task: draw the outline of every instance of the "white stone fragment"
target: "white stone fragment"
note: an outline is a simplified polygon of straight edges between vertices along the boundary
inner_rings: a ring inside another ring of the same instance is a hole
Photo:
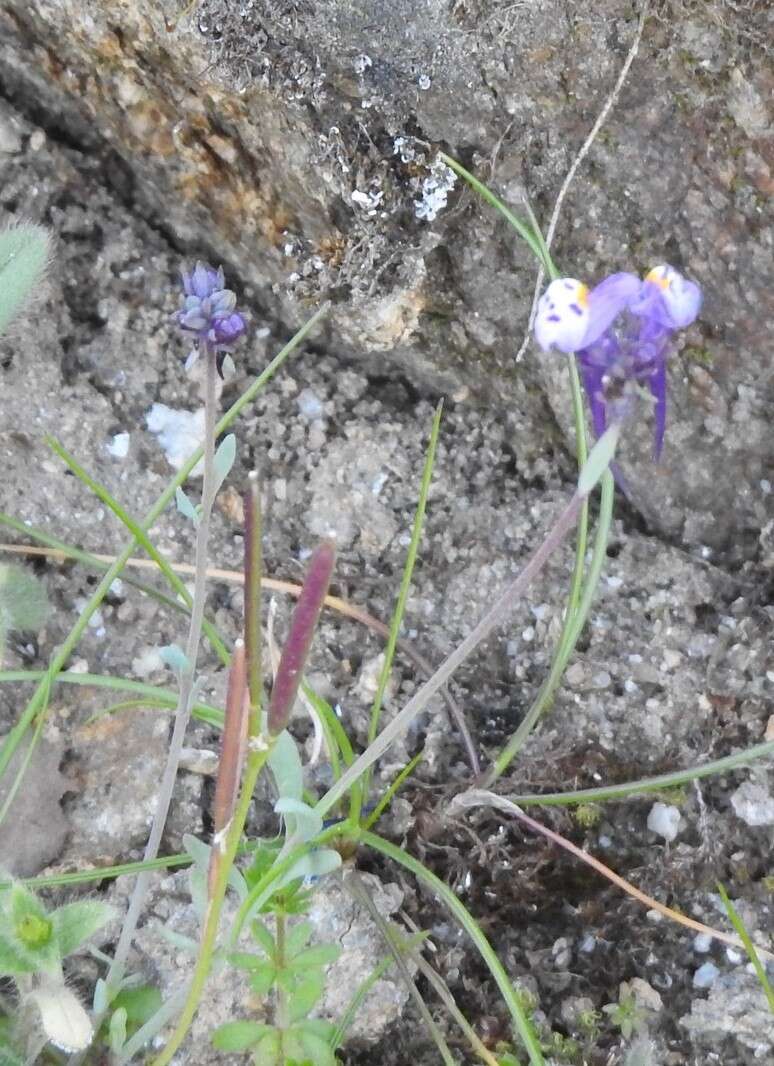
[[[125,458],[128,454],[130,442],[130,435],[127,431],[115,435],[107,446],[107,450],[109,454],[116,458],[121,459]]]
[[[173,409],[161,403],[154,403],[146,417],[147,429],[157,437],[170,465],[176,470],[180,469],[193,452],[202,444],[204,436],[204,412],[203,408],[194,412]],[[191,476],[201,476],[203,471],[201,461],[194,469]]]
[[[706,962],[695,971],[693,978],[693,986],[697,988],[709,988],[714,984],[720,973],[719,968],[711,962]]]
[[[647,828],[661,837],[667,842],[671,842],[676,839],[680,828],[681,816],[677,807],[659,802],[655,802],[649,813],[647,821]]]
[[[709,934],[699,933],[694,939],[693,943],[694,951],[701,954],[707,953],[710,950],[712,942],[712,938]]]
[[[774,825],[774,798],[763,785],[753,781],[747,781],[737,788],[731,796],[731,805],[736,815],[749,826],[754,827],[769,825]]]

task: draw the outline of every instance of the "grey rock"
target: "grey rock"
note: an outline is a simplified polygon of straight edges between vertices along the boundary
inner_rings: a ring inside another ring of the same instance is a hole
[[[31,877],[57,858],[64,849],[69,827],[61,806],[62,795],[74,784],[59,771],[65,750],[60,736],[53,739],[42,738],[36,746],[24,771],[21,782],[0,826],[0,868],[4,874],[19,877]],[[4,806],[17,775],[23,767],[28,750],[28,742],[23,742],[10,761],[7,772],[0,781],[0,807]]]
[[[755,976],[738,968],[733,974],[714,983],[708,996],[692,1001],[690,1013],[680,1018],[680,1024],[688,1033],[698,1055],[704,1050],[716,1050],[722,1041],[729,1041],[732,1048],[741,1056],[740,1061],[767,1062],[774,1051],[774,1028],[771,1023],[771,1013],[763,991]]]
[[[511,233],[456,183],[444,208],[428,142],[441,143],[473,165],[516,210],[525,188],[543,216],[616,76],[635,26],[630,6],[611,0],[567,19],[560,0],[514,12],[493,0],[449,4],[434,0],[374,0],[354,8],[347,0],[311,5],[204,0],[182,11],[144,0],[116,5],[112,0],[4,0],[0,7],[0,56],[11,93],[37,103],[82,144],[114,152],[137,203],[183,245],[213,248],[252,287],[265,318],[298,324],[312,303],[332,292],[337,301],[326,328],[328,346],[351,358],[446,392],[467,388],[476,403],[520,412],[513,446],[524,456],[554,437],[539,390],[544,390],[568,444],[571,436],[563,360],[556,357],[511,361],[526,325],[534,265]],[[701,322],[689,331],[669,373],[672,415],[666,458],[655,472],[650,464],[645,417],[627,442],[625,459],[636,503],[655,529],[740,558],[756,550],[737,530],[760,528],[771,506],[760,487],[774,455],[768,421],[771,369],[760,364],[759,341],[774,325],[774,301],[766,278],[771,252],[770,82],[764,58],[748,45],[767,36],[766,10],[745,11],[715,0],[694,10],[675,4],[669,17],[649,22],[631,81],[570,194],[557,245],[558,262],[588,279],[669,259],[701,281],[707,297]]]

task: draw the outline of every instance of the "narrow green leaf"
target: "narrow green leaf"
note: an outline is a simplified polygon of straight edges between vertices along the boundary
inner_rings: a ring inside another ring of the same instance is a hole
[[[277,977],[277,969],[273,962],[265,961],[250,969],[249,983],[252,990],[257,996],[262,997],[266,996],[275,984]]]
[[[187,657],[181,648],[175,644],[160,647],[159,655],[163,662],[179,676],[183,673],[189,670],[191,665]]]
[[[303,842],[310,840],[317,836],[323,827],[323,820],[321,816],[303,801],[289,797],[282,797],[276,801],[274,811],[284,816],[289,830],[288,835],[296,838]]]
[[[114,908],[102,902],[90,900],[83,900],[64,905],[50,915],[60,954],[63,959],[76,950],[86,939],[112,919],[116,913]]]
[[[292,958],[305,948],[313,932],[313,926],[311,922],[307,921],[300,921],[290,927],[287,933],[285,950],[287,958]]]
[[[280,1059],[281,1051],[281,1037],[279,1032],[275,1028],[270,1028],[254,1047],[254,1062],[257,1064],[266,1064],[266,1066],[273,1066],[282,1060]]]
[[[336,1057],[327,1040],[309,1029],[296,1026],[292,1031],[297,1037],[306,1054],[315,1066],[336,1066]]]
[[[768,1002],[770,1011],[774,1016],[774,988],[769,980],[759,955],[743,921],[734,907],[723,885],[718,883],[718,890],[730,921],[742,942]]]
[[[113,1005],[116,1009],[120,1007],[125,1010],[127,1018],[127,1028],[132,1033],[147,1022],[161,1007],[163,1000],[159,989],[151,985],[142,985],[122,989],[113,1000]]]
[[[580,472],[578,482],[578,493],[582,496],[589,495],[609,466],[614,457],[621,430],[621,422],[613,422],[596,442],[592,448],[587,459]]]
[[[221,442],[216,451],[213,462],[216,476],[216,492],[220,487],[232,468],[236,457],[236,436],[232,433],[226,436]]]
[[[183,516],[187,518],[197,527],[200,517],[199,511],[182,488],[178,486],[175,492],[175,498],[177,509]]]
[[[4,332],[11,320],[20,312],[36,286],[42,278],[50,255],[51,241],[48,231],[42,227],[31,224],[22,224],[0,231],[0,335]]]
[[[334,944],[318,944],[305,949],[295,956],[286,968],[292,973],[300,973],[307,969],[326,966],[336,961],[342,950]]]
[[[268,764],[274,778],[278,794],[282,798],[290,798],[300,801],[303,793],[303,771],[301,761],[295,741],[287,731],[283,731],[278,737],[268,760]]]
[[[127,1033],[127,1012],[125,1008],[119,1007],[112,1014],[109,1021],[108,1040],[111,1052],[115,1055],[119,1053],[126,1041]]]
[[[272,1029],[264,1023],[245,1021],[237,1021],[222,1024],[212,1034],[212,1043],[216,1049],[228,1052],[236,1052],[248,1050]]]
[[[324,975],[320,972],[312,972],[296,986],[295,990],[291,994],[288,1001],[288,1015],[291,1023],[301,1020],[311,1011],[323,994],[325,981]]]
[[[273,958],[276,950],[276,943],[274,937],[265,925],[257,918],[251,925],[251,933],[253,937],[269,958]]]
[[[332,849],[319,848],[298,860],[285,875],[278,879],[274,884],[272,894],[274,894],[281,888],[300,878],[319,878],[341,867],[341,855]]]

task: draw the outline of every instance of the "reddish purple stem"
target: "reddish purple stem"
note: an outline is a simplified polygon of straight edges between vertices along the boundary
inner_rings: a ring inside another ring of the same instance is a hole
[[[306,578],[293,613],[289,635],[282,652],[272,691],[267,720],[268,732],[274,737],[286,728],[297,695],[316,626],[327,593],[335,562],[335,544],[331,541],[323,541],[311,558]]]
[[[229,673],[223,731],[213,813],[214,829],[216,837],[227,827],[233,815],[240,786],[243,765],[246,751],[249,704],[247,698],[245,648],[242,641],[236,641]]]

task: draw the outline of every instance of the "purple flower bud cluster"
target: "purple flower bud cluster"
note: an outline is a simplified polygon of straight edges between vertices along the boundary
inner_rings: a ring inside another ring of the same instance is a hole
[[[224,353],[230,350],[246,330],[246,321],[242,314],[236,310],[236,297],[233,291],[226,289],[223,268],[216,270],[199,261],[190,273],[182,272],[184,294],[181,308],[174,316],[181,329],[194,334],[200,347],[207,346],[217,353]]]
[[[553,347],[576,355],[589,403],[595,435],[601,436],[610,420],[625,418],[631,407],[632,384],[648,387],[654,403],[654,455],[657,460],[662,450],[666,421],[666,365],[670,342],[675,331],[691,324],[698,315],[702,298],[700,288],[666,264],[650,271],[643,280],[633,274],[622,272],[611,275],[591,290],[581,282],[570,278],[559,279],[551,283],[539,302],[535,322],[535,337],[545,352]]]

